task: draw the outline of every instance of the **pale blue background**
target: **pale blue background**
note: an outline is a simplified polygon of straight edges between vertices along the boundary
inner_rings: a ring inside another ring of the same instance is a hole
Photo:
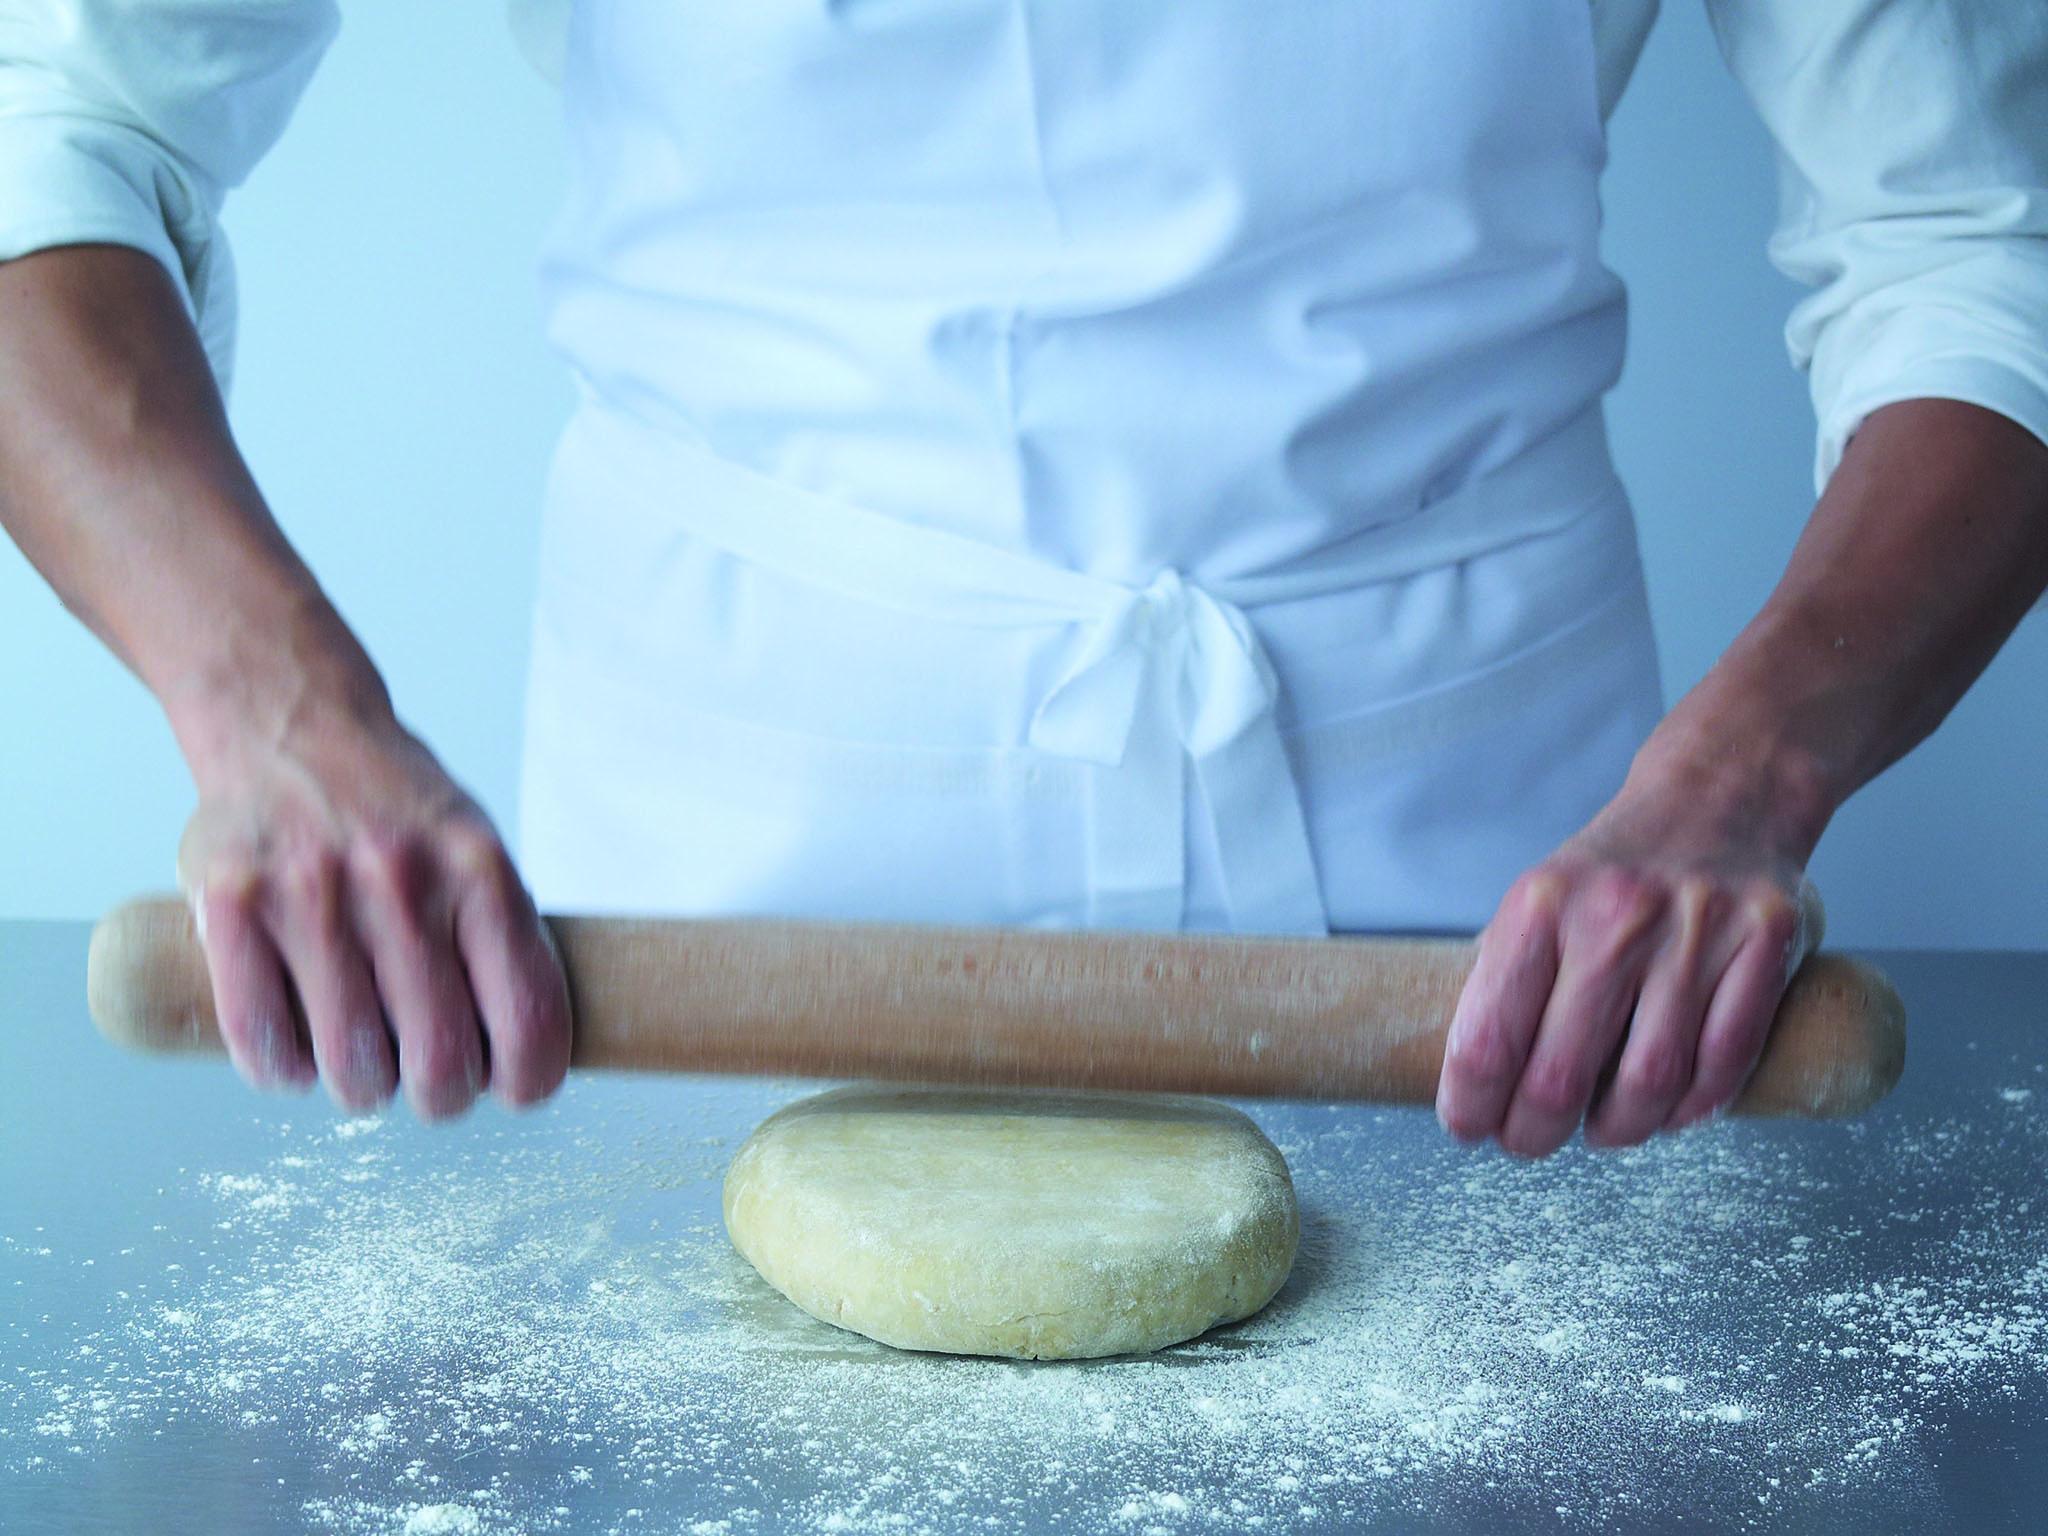
[[[355,6],[284,142],[229,207],[242,278],[243,328],[233,412],[245,451],[289,533],[384,668],[402,712],[509,830],[540,476],[570,392],[540,337],[530,264],[562,175],[552,93],[517,54],[496,5]],[[1810,506],[1811,412],[1779,337],[1794,292],[1762,255],[1774,199],[1768,143],[1721,65],[1696,3],[1670,5],[1612,127],[1608,252],[1633,291],[1632,362],[1612,405],[1617,451],[1637,503],[1670,697],[1695,681],[1769,590]],[[1864,793],[1836,822],[1815,864],[1838,944],[2048,946],[2048,621],[2031,620],[1938,736]],[[155,705],[0,540],[0,917],[85,917],[140,889],[167,888],[192,788]]]

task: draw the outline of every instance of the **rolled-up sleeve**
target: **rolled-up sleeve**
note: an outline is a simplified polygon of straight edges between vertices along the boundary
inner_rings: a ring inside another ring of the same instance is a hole
[[[1859,423],[1882,404],[1914,397],[1956,398],[2002,413],[2048,443],[2048,4],[2018,0],[1706,0],[1722,53],[1779,147],[1781,206],[1768,253],[1781,271],[1814,289],[1793,308],[1785,334],[1794,365],[1807,370],[1817,419],[1816,489],[1824,489]]]
[[[340,22],[334,0],[5,0],[0,5],[0,261],[57,245],[100,242],[132,246],[154,255],[171,274],[191,311],[215,374],[225,391],[231,377],[235,316],[233,268],[219,220],[223,199],[276,141]]]

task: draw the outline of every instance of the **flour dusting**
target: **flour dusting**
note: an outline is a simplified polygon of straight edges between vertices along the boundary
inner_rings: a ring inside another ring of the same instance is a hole
[[[515,1532],[982,1531],[1040,1525],[1136,1532],[1313,1530],[1379,1516],[1455,1514],[1470,1490],[1511,1490],[1515,1504],[1585,1530],[1689,1511],[1728,1526],[1776,1524],[1790,1501],[1873,1487],[1909,1494],[1928,1422],[1960,1404],[1979,1411],[2040,1387],[2048,1344],[2048,1198],[2000,1191],[2043,1187],[2048,1127],[2026,1091],[1986,1090],[1983,1114],[1930,1123],[1787,1129],[1720,1123],[1619,1156],[1570,1152],[1533,1166],[1416,1137],[1398,1111],[1294,1111],[1273,1129],[1300,1191],[1305,1235],[1295,1275],[1276,1303],[1250,1322],[1152,1357],[1108,1362],[1028,1363],[904,1355],[813,1321],[775,1295],[732,1253],[716,1220],[717,1181],[734,1145],[778,1099],[760,1089],[714,1102],[706,1122],[513,1127],[425,1143],[369,1121],[286,1129],[260,1166],[191,1172],[182,1192],[211,1216],[170,1226],[141,1211],[120,1254],[51,1254],[32,1234],[0,1236],[0,1257],[33,1288],[94,1280],[107,1305],[91,1326],[7,1325],[11,1370],[0,1382],[0,1466],[11,1476],[81,1476],[166,1434],[288,1439],[300,1470],[280,1494],[304,1529],[350,1536],[499,1536]],[[594,1101],[580,1079],[546,1115]],[[1983,1178],[1992,1161],[2025,1177]]]

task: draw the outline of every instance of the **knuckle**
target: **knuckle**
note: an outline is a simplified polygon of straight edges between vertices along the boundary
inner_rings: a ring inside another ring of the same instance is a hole
[[[423,892],[421,853],[416,840],[407,834],[391,831],[377,831],[364,834],[350,851],[351,871],[356,881],[369,893],[402,909],[417,907]]]
[[[1503,902],[1503,913],[1516,928],[1523,929],[1546,922],[1554,922],[1563,908],[1568,882],[1562,871],[1550,866],[1540,866],[1523,874],[1513,882]]]
[[[1767,886],[1751,891],[1745,902],[1745,914],[1754,931],[1766,942],[1775,947],[1789,946],[1797,936],[1799,925],[1799,911],[1792,899],[1777,886]]]
[[[415,1076],[423,1086],[439,1090],[461,1081],[464,1074],[464,1053],[451,1030],[434,1030],[422,1041],[416,1055]]]
[[[495,831],[486,822],[462,816],[450,822],[440,833],[443,863],[451,875],[502,890],[511,871],[510,859]]]
[[[1758,1019],[1745,1019],[1710,1040],[1703,1042],[1699,1052],[1697,1075],[1701,1087],[1714,1099],[1725,1097],[1741,1079],[1758,1053],[1763,1040],[1766,1021]]]
[[[219,923],[252,916],[258,908],[264,884],[262,873],[253,863],[238,860],[214,865],[205,875],[202,891],[202,901],[209,923]]]
[[[540,1059],[545,1053],[545,1036],[535,1015],[522,1007],[513,1009],[507,1017],[495,1021],[490,1031],[491,1049],[491,1083],[493,1088],[508,1094],[520,1093],[536,1076]]]
[[[391,1098],[396,1084],[396,1076],[381,1021],[362,1020],[347,1030],[341,1044],[338,1063],[330,1076],[330,1086],[338,1102],[351,1111],[360,1113],[380,1106]]]
[[[267,1087],[284,1082],[295,1074],[298,1064],[298,1051],[293,1031],[287,1022],[259,1008],[244,1011],[234,1023],[233,1040],[240,1057],[236,1064],[248,1081],[259,1087]],[[223,1021],[223,1029],[230,1027]]]
[[[474,1044],[459,1030],[438,1027],[423,1031],[413,1044],[403,1075],[408,1097],[418,1113],[431,1119],[461,1111],[474,1097],[479,1083],[480,1065]]]
[[[1502,1030],[1490,1021],[1484,1021],[1472,1028],[1454,1033],[1446,1050],[1446,1065],[1457,1077],[1496,1083],[1513,1071],[1514,1059]]]
[[[1560,1057],[1546,1057],[1532,1062],[1525,1071],[1518,1092],[1518,1097],[1532,1110],[1548,1119],[1575,1118],[1582,1111],[1590,1092],[1591,1083],[1575,1063]]]
[[[333,850],[322,845],[308,844],[294,849],[281,857],[274,877],[277,888],[287,901],[302,907],[323,907],[331,900],[340,872],[340,862]]]
[[[522,1002],[503,1029],[493,1034],[492,1088],[505,1102],[519,1108],[534,1104],[554,1093],[566,1075],[570,1051],[569,1031],[565,1014],[550,1008],[537,996]]]
[[[1595,871],[1586,880],[1583,898],[1585,913],[1595,927],[1625,943],[1635,938],[1661,914],[1665,900],[1664,892],[1657,884],[1633,871],[1607,865]]]
[[[258,1019],[255,1010],[247,1007],[237,1007],[218,1011],[217,1026],[224,1040],[238,1059],[238,1066],[244,1058],[252,1063],[256,1057],[256,1044],[259,1034],[269,1026]]]
[[[1675,1047],[1660,1044],[1624,1058],[1616,1074],[1616,1087],[1629,1096],[1656,1101],[1673,1098],[1686,1086],[1690,1073],[1691,1061]]]

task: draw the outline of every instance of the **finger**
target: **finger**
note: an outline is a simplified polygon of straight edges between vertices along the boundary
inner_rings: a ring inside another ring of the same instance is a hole
[[[1553,872],[1540,872],[1516,881],[1482,936],[1474,965],[1462,990],[1446,1040],[1436,1104],[1439,1121],[1458,1140],[1475,1143],[1500,1130],[1516,1082],[1521,1073],[1556,976],[1558,960],[1557,923],[1564,882]]]
[[[1714,936],[1723,931],[1728,903],[1724,894],[1707,881],[1689,881],[1675,894],[1665,944],[1651,960],[1610,1081],[1596,1096],[1585,1124],[1586,1143],[1596,1146],[1636,1146],[1661,1127],[1693,1079],[1695,1054],[1714,980],[1725,967],[1726,956],[1713,956]]]
[[[571,1029],[566,984],[560,963],[527,891],[495,834],[486,832],[459,839],[449,856],[456,893],[455,928],[457,946],[489,1045],[488,1078],[491,1092],[510,1107],[525,1107],[546,1098],[561,1085],[569,1064]]]
[[[358,856],[355,878],[357,928],[365,940],[378,993],[397,1040],[399,1083],[416,1115],[427,1121],[462,1113],[474,1101],[484,1083],[483,1041],[468,983],[456,954],[452,917],[436,873],[416,845],[396,842],[377,845]]]
[[[1580,1123],[1634,1011],[1663,908],[1661,893],[1646,883],[1618,872],[1604,872],[1593,879],[1565,920],[1556,984],[1544,1009],[1527,1062],[1514,1089],[1500,1136],[1502,1148],[1520,1156],[1545,1156],[1563,1146]]]
[[[1818,948],[1824,938],[1826,926],[1825,906],[1817,889],[1809,875],[1802,871],[1799,876],[1795,893],[1799,919],[1798,941],[1802,960]]]
[[[1716,987],[1703,1024],[1691,1086],[1668,1117],[1666,1128],[1677,1129],[1725,1109],[1740,1091],[1760,1058],[1772,1021],[1791,974],[1802,957],[1800,910],[1779,893],[1752,899],[1744,926],[1748,932]]]
[[[253,1086],[266,1089],[301,1089],[312,1085],[314,1064],[299,1039],[284,968],[260,917],[257,880],[251,875],[220,875],[194,889],[192,899],[212,982],[218,1028],[236,1071]]]
[[[301,1001],[315,1061],[332,1099],[349,1113],[363,1113],[387,1102],[398,1080],[393,1047],[367,959],[346,915],[343,870],[339,857],[323,849],[298,861],[283,877],[284,899],[278,922],[279,945]]]

